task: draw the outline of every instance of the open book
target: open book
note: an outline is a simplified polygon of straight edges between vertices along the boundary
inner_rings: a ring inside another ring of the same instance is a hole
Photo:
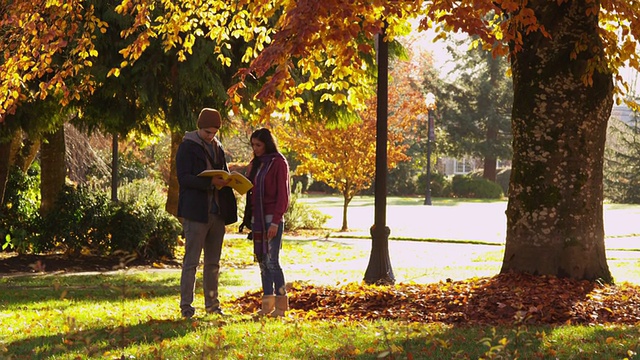
[[[206,170],[201,172],[198,176],[210,177],[219,176],[226,180],[231,179],[227,186],[228,186],[236,190],[239,194],[243,195],[253,187],[253,185],[250,180],[240,173],[235,171],[230,173],[224,170]]]

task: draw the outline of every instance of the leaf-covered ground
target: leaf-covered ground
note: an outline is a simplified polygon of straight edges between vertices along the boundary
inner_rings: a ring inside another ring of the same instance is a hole
[[[462,281],[450,281],[431,284],[399,284],[391,286],[371,286],[353,283],[337,287],[328,287],[305,284],[292,284],[289,293],[291,316],[314,319],[338,319],[352,320],[381,318],[420,322],[438,322],[450,324],[489,324],[493,325],[522,323],[527,324],[636,324],[640,322],[640,287],[632,284],[607,285],[546,276],[533,276],[521,274],[504,274],[493,277],[477,278]],[[260,305],[261,292],[247,292],[234,303],[245,313],[254,313]]]
[[[402,283],[391,286],[371,286],[355,283],[338,286],[325,286],[303,283],[294,283],[289,290],[291,316],[312,319],[341,319],[350,320],[382,318],[421,322],[438,322],[450,324],[512,324],[516,323],[535,324],[603,324],[610,323],[634,325],[640,323],[640,286],[628,283],[609,285],[545,276],[533,276],[521,274],[504,274],[491,277],[474,278],[462,281],[450,281],[427,284]],[[44,272],[103,271],[115,269],[121,261],[116,258],[102,258],[82,257],[83,261],[56,255],[39,256],[35,255],[0,256],[0,274]],[[261,292],[251,291],[233,300],[240,312],[249,314],[254,313],[260,305]],[[170,260],[162,266],[179,268],[179,261]],[[127,265],[143,268],[155,265],[141,262]]]

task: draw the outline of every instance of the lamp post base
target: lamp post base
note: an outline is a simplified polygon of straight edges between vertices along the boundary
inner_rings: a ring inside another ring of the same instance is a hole
[[[370,231],[372,238],[372,250],[368,266],[364,278],[364,282],[368,284],[385,285],[391,285],[395,284],[395,280],[389,256],[388,245],[388,238],[390,234],[390,230],[389,227],[384,227],[383,231],[376,231],[376,225],[372,226]]]

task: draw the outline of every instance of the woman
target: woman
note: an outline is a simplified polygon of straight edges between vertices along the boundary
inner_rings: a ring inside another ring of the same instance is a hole
[[[284,215],[289,205],[290,197],[289,166],[284,156],[279,152],[274,138],[269,130],[264,127],[253,132],[250,139],[254,157],[248,168],[249,178],[254,185],[252,191],[248,193],[244,221],[251,217],[251,225],[255,256],[259,264],[263,291],[262,306],[259,315],[283,316],[288,309],[288,299],[286,293],[284,274],[279,262],[279,256],[282,243],[282,236],[284,228]]]

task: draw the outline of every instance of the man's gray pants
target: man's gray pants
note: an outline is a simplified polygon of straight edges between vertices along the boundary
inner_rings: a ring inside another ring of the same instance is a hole
[[[180,306],[183,315],[188,314],[193,315],[195,310],[192,305],[194,297],[196,272],[200,261],[201,254],[204,250],[203,284],[205,309],[208,311],[218,309],[220,305],[218,298],[218,285],[221,253],[225,229],[224,221],[219,215],[209,214],[209,219],[208,223],[204,223],[183,219],[183,225],[185,240],[185,253],[183,261],[180,285],[180,291],[181,295]]]

